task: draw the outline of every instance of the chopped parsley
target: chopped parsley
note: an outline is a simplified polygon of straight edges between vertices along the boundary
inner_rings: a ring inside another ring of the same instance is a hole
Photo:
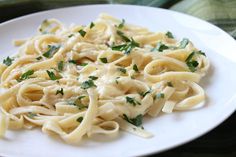
[[[86,97],[87,96],[81,95],[83,96],[79,96],[78,99],[80,100]]]
[[[203,55],[204,55],[206,54],[200,51],[196,52],[194,51],[190,54],[189,55],[186,59],[185,61],[187,65],[188,66],[190,71],[193,72],[195,72],[197,67],[199,64],[196,60],[193,60],[193,56],[197,53]]]
[[[18,82],[22,82],[21,81],[31,78],[29,77],[34,74],[34,70],[28,70],[28,71],[22,74],[19,79],[17,79]]]
[[[160,52],[163,52],[161,51],[165,50],[170,48],[161,42],[158,42],[156,47],[151,50],[152,52],[156,50]]]
[[[88,80],[86,81],[81,84],[81,88],[83,89],[87,89],[92,87],[96,87],[96,86],[93,81],[94,80]]]
[[[37,116],[37,114],[30,112],[27,114],[29,118],[35,118],[33,117]]]
[[[40,56],[35,59],[37,60],[41,60],[42,58],[42,56]]]
[[[51,80],[57,80],[58,79],[54,73],[54,72],[47,70],[46,71],[48,75]]]
[[[167,82],[167,86],[172,87],[173,87],[173,86],[172,82]]]
[[[125,114],[123,114],[123,119],[132,124],[136,126],[141,126],[142,125],[143,115],[141,114],[138,115],[134,118],[127,118],[129,117]]]
[[[64,95],[64,93],[63,88],[59,88],[61,89],[56,91],[56,95],[59,94]]]
[[[131,41],[128,37],[124,35],[124,33],[118,30],[117,33],[122,39],[123,40],[126,42],[130,42]]]
[[[148,94],[151,93],[151,89],[145,92],[141,92],[140,94],[143,98],[144,97]]]
[[[206,56],[206,54],[200,50],[195,53],[205,56]]]
[[[75,60],[68,60],[68,62],[73,64],[77,64],[77,61]]]
[[[9,66],[13,63],[11,62],[15,59],[9,57],[9,55],[7,58],[3,60],[3,64],[7,65],[5,66]]]
[[[79,117],[75,120],[80,123],[83,121],[83,117]]]
[[[189,39],[185,38],[183,38],[181,42],[180,41],[180,46],[178,47],[182,49],[185,48],[189,43]]]
[[[83,38],[86,34],[86,31],[85,31],[82,29],[78,31]]]
[[[58,64],[58,70],[61,71],[63,70],[64,66],[64,62],[62,61],[61,60]]]
[[[99,58],[102,63],[108,63],[107,58]]]
[[[124,27],[125,21],[123,18],[121,22],[118,26],[119,30],[120,29]]]
[[[67,37],[70,38],[75,35],[73,34],[71,34]]]
[[[125,74],[126,74],[126,69],[124,68],[118,68],[119,71]]]
[[[117,85],[119,83],[118,80],[120,77],[116,77],[115,81]]]
[[[187,66],[188,66],[190,71],[193,72],[194,72],[198,69],[196,69],[199,64],[197,61],[193,60],[193,61],[186,62]]]
[[[136,64],[133,65],[133,69],[135,72],[139,72],[139,70]]]
[[[88,65],[88,63],[81,63],[80,66],[84,66]]]
[[[91,29],[96,25],[92,22],[91,21],[89,28],[90,26],[90,30]]]
[[[140,105],[142,104],[136,100],[134,99],[136,98],[133,98],[126,96],[126,102],[133,105],[133,106]]]
[[[78,107],[79,110],[81,110],[89,107],[87,106],[83,104],[82,105],[81,99],[85,97],[86,96],[79,96],[77,99],[72,102],[69,102],[69,105],[73,105]]]
[[[59,50],[60,46],[58,45],[59,46],[53,45],[48,45],[48,50],[44,53],[43,54],[44,57],[49,58],[50,58]]]
[[[156,98],[160,99],[165,97],[164,93],[158,93],[156,96]]]
[[[129,43],[128,41],[126,44],[123,44],[110,47],[112,48],[112,50],[120,51],[124,51],[125,52],[123,53],[127,55],[131,53],[129,52],[131,52],[133,48],[138,47],[139,47],[139,43],[135,42],[132,37]]]
[[[169,38],[174,38],[172,33],[169,31],[166,32],[168,33],[164,34]]]
[[[95,76],[89,76],[89,78],[93,80],[97,80],[99,78]]]

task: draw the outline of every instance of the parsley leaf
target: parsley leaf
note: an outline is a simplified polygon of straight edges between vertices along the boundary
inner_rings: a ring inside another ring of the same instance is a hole
[[[202,51],[198,52],[200,51],[197,52],[193,51],[186,59],[185,61],[187,65],[188,66],[190,71],[193,72],[194,72],[198,69],[195,68],[200,64],[195,60],[193,60],[193,56],[197,53],[204,55],[206,54],[201,52]]]
[[[131,41],[128,37],[124,35],[124,33],[118,30],[117,33],[122,39],[123,40],[126,42],[130,42]]]
[[[83,121],[83,117],[79,117],[75,120],[80,123]]]
[[[40,56],[35,59],[37,60],[41,60],[42,58],[42,56]]]
[[[141,114],[138,115],[134,118],[127,118],[129,117],[125,114],[123,114],[123,119],[132,124],[136,126],[141,126],[142,125],[143,115]]]
[[[126,102],[132,104],[133,106],[140,105],[142,104],[136,100],[134,99],[136,98],[133,98],[126,96]]]
[[[126,74],[126,69],[124,68],[118,68],[119,71],[125,74]]]
[[[56,91],[56,95],[59,94],[64,95],[64,93],[63,88],[59,88],[61,89]]]
[[[189,43],[189,39],[185,38],[183,38],[181,42],[180,41],[180,46],[178,47],[182,49],[185,48]]]
[[[89,80],[87,81],[86,81],[81,84],[81,88],[83,89],[87,89],[92,87],[96,87],[96,86],[93,81],[94,80]]]
[[[59,46],[53,45],[48,45],[48,50],[44,53],[43,54],[44,57],[49,58],[51,57],[59,50],[60,46],[58,45]]]
[[[163,42],[158,42],[156,47],[151,50],[152,52],[156,50],[160,52],[163,52],[161,51],[165,50],[170,48],[164,44],[161,43]]]
[[[99,58],[102,63],[108,63],[107,58]]]
[[[79,96],[77,99],[72,102],[69,102],[69,105],[73,105],[78,107],[79,110],[81,110],[89,107],[81,103],[81,99],[85,97],[86,96]]]
[[[156,98],[160,99],[165,97],[164,93],[158,93],[156,96]]]
[[[3,64],[7,65],[5,66],[9,66],[13,63],[11,62],[15,59],[9,57],[9,55],[7,58],[3,60]]]
[[[35,118],[33,117],[37,116],[37,114],[30,112],[28,114],[29,119],[30,118]]]
[[[87,78],[90,78],[92,80],[97,80],[99,78],[95,76],[90,76]]]
[[[139,70],[136,64],[133,65],[133,69],[135,72],[139,72]]]
[[[67,37],[70,38],[75,35],[73,34],[71,34]]]
[[[64,62],[62,61],[61,60],[58,64],[58,70],[61,71],[63,70],[64,66]]]
[[[22,74],[19,79],[17,79],[18,82],[22,82],[21,81],[31,78],[29,77],[34,74],[34,70],[28,70],[28,71]]]
[[[120,51],[124,51],[124,54],[128,55],[129,53],[130,55],[130,51],[131,52],[133,48],[138,47],[139,47],[139,43],[135,42],[132,37],[131,40],[131,41],[125,44],[118,45],[116,46],[112,46],[112,50]]]
[[[151,93],[151,89],[145,92],[141,92],[140,94],[143,98],[144,97],[148,94]]]
[[[77,64],[76,60],[68,60],[68,62],[73,64]]]
[[[122,21],[118,26],[119,30],[120,29],[124,27],[125,21],[123,18]]]
[[[84,66],[88,65],[88,63],[81,63],[80,66]]]
[[[191,72],[195,72],[197,69],[196,68],[199,64],[197,61],[193,60],[194,61],[190,61],[186,63],[189,68]]]
[[[166,32],[168,33],[164,34],[169,38],[174,38],[172,33],[169,31]]]
[[[86,31],[85,31],[82,29],[78,31],[83,38],[86,34]]]
[[[167,86],[172,87],[173,87],[173,86],[172,82],[167,82]]]
[[[90,24],[90,29],[92,29],[95,25],[92,21]]]
[[[46,70],[47,73],[51,80],[57,80],[58,79],[54,73],[52,71]]]

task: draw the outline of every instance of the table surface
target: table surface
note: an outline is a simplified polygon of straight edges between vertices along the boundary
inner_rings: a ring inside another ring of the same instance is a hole
[[[236,124],[235,126],[236,120],[236,113],[232,114],[227,120],[217,127],[208,133],[197,139],[193,141],[173,149],[157,154],[151,156],[166,157],[176,157],[174,156],[181,157],[219,157],[236,157]],[[0,3],[0,22],[6,21],[16,17],[43,10],[50,9],[46,7],[39,6],[39,4],[35,3],[31,0],[20,0],[14,3],[16,4],[5,3],[1,5],[1,0]],[[52,8],[56,8],[64,6],[68,6],[63,3],[62,5],[51,7]],[[103,0],[99,1],[95,1],[98,3],[103,3]],[[159,0],[161,4],[165,2],[163,0]],[[71,3],[71,6],[78,3]],[[95,2],[90,0],[89,2]],[[175,0],[172,0],[172,4]],[[16,10],[13,13],[12,10]],[[165,8],[166,3],[163,7]],[[87,2],[82,1],[85,3]],[[18,2],[21,1],[21,3]],[[13,0],[8,0],[11,1]]]

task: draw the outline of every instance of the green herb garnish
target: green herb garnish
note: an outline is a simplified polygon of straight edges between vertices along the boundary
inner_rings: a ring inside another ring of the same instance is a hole
[[[121,22],[118,26],[119,30],[120,29],[124,27],[125,21],[123,18]]]
[[[165,34],[168,38],[174,38],[172,33],[169,31]]]
[[[78,31],[83,38],[86,34],[86,31],[85,31],[81,29],[81,30]]]
[[[92,29],[95,25],[92,21],[90,24],[90,29]]]
[[[64,66],[64,62],[62,61],[61,60],[58,64],[58,69],[59,71],[63,71]]]
[[[84,66],[88,65],[88,63],[81,63],[80,66]]]
[[[133,98],[126,96],[126,102],[132,104],[133,106],[140,105],[142,104],[136,100],[134,99],[136,98]]]
[[[124,35],[124,33],[118,30],[117,33],[122,39],[123,40],[126,42],[130,42],[131,41],[128,37]]]
[[[107,58],[99,58],[102,63],[108,63]]]
[[[35,118],[33,117],[37,116],[37,114],[30,112],[27,114],[29,118]]]
[[[128,55],[129,53],[130,55],[130,51],[131,52],[133,48],[138,47],[139,47],[139,43],[135,42],[132,37],[129,43],[128,41],[128,43],[114,46],[110,47],[112,48],[112,50],[120,51],[124,51],[124,54]]]
[[[178,47],[182,49],[185,48],[189,43],[189,39],[185,38],[183,38],[181,42],[180,41],[180,46]]]
[[[92,79],[93,80],[97,80],[99,78],[95,76],[89,76],[88,78]]]
[[[167,86],[172,87],[173,87],[173,86],[172,82],[167,82]]]
[[[81,123],[83,119],[83,117],[79,117],[75,120],[80,123]]]
[[[64,93],[63,88],[59,88],[61,89],[56,91],[56,95],[59,94],[64,95]]]
[[[151,50],[152,52],[156,50],[160,52],[163,52],[161,51],[165,50],[170,48],[164,44],[161,43],[163,42],[158,42],[156,47]]]
[[[165,97],[164,93],[158,93],[156,96],[156,98],[160,99]]]
[[[54,73],[54,72],[47,70],[46,71],[48,75],[51,80],[57,80],[58,79]]]
[[[96,86],[93,81],[94,80],[89,80],[87,81],[86,81],[81,84],[81,88],[83,89],[87,89],[92,87],[96,87]]]
[[[13,63],[11,62],[15,59],[9,57],[9,55],[7,58],[3,60],[3,64],[7,65],[5,66],[9,66]]]
[[[17,79],[18,82],[22,82],[21,81],[31,78],[29,77],[34,74],[34,70],[28,70],[28,71],[22,74],[19,79]]]
[[[75,35],[73,34],[71,34],[67,37],[70,38]]]
[[[41,60],[42,58],[42,56],[40,56],[35,59],[37,60]]]
[[[140,114],[134,118],[127,118],[129,117],[125,114],[123,114],[123,119],[132,124],[136,126],[141,126],[142,124],[143,116],[144,115]]]
[[[49,58],[50,58],[59,50],[60,46],[52,45],[48,45],[48,49],[43,55],[44,57]]]
[[[68,62],[73,64],[77,64],[77,61],[75,60],[68,60]]]
[[[193,56],[197,53],[203,55],[205,55],[205,53],[200,52],[202,51],[198,52],[200,51],[196,52],[194,51],[190,54],[189,55],[186,59],[185,61],[187,65],[188,66],[190,71],[193,72],[194,72],[198,69],[196,69],[199,64],[196,60],[193,60]]]
[[[136,64],[133,65],[133,69],[135,72],[139,72],[139,70]]]
[[[145,92],[141,92],[140,94],[143,98],[144,97],[148,94],[151,93],[151,89]]]
[[[124,68],[118,68],[119,71],[125,74],[126,74],[126,69]]]

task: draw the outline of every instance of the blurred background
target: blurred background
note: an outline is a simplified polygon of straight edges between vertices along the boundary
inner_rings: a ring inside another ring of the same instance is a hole
[[[225,31],[235,39],[236,39],[236,0],[0,0],[0,23],[11,19],[17,17],[44,10],[78,5],[101,4],[124,4],[139,5],[163,8],[185,13],[202,19],[208,21],[213,24],[219,27]],[[161,153],[154,156],[161,157],[236,157],[236,113],[235,113],[223,123],[219,126],[207,134],[191,142],[174,149]]]

